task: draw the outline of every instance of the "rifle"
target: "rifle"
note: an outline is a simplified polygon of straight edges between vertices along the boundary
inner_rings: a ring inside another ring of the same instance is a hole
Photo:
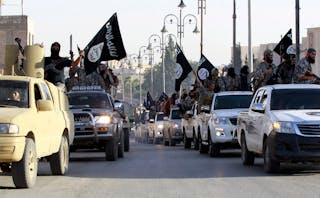
[[[19,58],[21,59],[21,63],[19,69],[21,71],[24,73],[25,73],[23,69],[24,63],[24,58],[25,60],[24,53],[24,49],[21,44],[21,38],[17,37],[15,38],[15,42],[17,42],[19,50],[22,56],[22,57],[17,56],[19,57],[17,57],[19,62]]]
[[[70,42],[70,51],[69,52],[71,60],[73,61],[74,55],[72,48],[73,50],[73,44],[72,33],[70,36],[70,40],[69,38]]]

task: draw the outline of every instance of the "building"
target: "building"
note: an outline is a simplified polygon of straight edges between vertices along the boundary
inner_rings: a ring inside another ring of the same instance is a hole
[[[17,37],[21,39],[21,44],[23,47],[27,45],[32,45],[34,42],[34,28],[32,20],[27,16],[21,15],[18,16],[0,16],[0,71],[1,74],[5,65],[6,47],[6,45],[12,45],[17,44],[14,39],[17,38]]]

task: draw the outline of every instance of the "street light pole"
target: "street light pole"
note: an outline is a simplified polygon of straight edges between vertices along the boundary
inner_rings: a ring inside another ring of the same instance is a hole
[[[198,0],[198,13],[199,15],[199,11],[200,9],[201,20],[200,35],[201,33],[200,40],[200,56],[203,52],[203,16],[204,12],[206,9],[206,0]]]
[[[143,48],[147,48],[147,46],[141,46],[139,49],[138,59],[138,63],[139,73],[138,72],[139,80],[139,106],[142,106],[142,87],[141,78],[141,74],[142,64],[143,66],[142,60],[144,53],[142,55],[141,51]]]
[[[161,30],[162,36],[161,43],[162,43],[161,47],[162,53],[162,70],[163,86],[163,91],[165,94],[165,81],[166,83],[165,76],[165,46],[164,39],[164,35],[167,31],[164,29]]]
[[[173,19],[176,19],[177,23],[177,37],[179,37],[179,44],[181,49],[183,49],[182,42],[182,38],[184,35],[184,27],[185,21],[187,18],[188,16],[189,19],[189,23],[190,25],[193,21],[189,17],[191,17],[194,19],[195,23],[195,28],[193,31],[193,33],[197,33],[201,32],[198,29],[197,24],[197,20],[196,16],[192,15],[193,14],[188,14],[183,17],[182,16],[182,9],[186,6],[183,1],[184,0],[181,0],[180,4],[177,6],[180,8],[180,12],[179,19],[176,15],[172,14],[167,14],[164,18],[164,24],[163,29],[165,29],[166,21],[168,17],[172,17],[169,21],[171,25],[173,23]]]

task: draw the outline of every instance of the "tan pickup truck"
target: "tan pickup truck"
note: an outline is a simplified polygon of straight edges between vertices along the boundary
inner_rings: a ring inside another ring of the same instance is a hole
[[[22,76],[0,76],[0,107],[1,111],[0,116],[0,165],[2,172],[8,172],[12,174],[13,181],[16,187],[21,188],[28,188],[33,186],[36,181],[38,165],[38,160],[45,157],[50,163],[51,172],[55,175],[63,175],[68,171],[69,157],[69,145],[73,142],[74,132],[73,114],[69,110],[68,100],[65,94],[52,84],[42,79]]]

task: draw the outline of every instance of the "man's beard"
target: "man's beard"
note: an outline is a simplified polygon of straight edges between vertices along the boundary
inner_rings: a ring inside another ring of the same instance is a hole
[[[314,64],[315,63],[315,59],[311,57],[308,57],[307,59],[309,63]]]
[[[267,58],[266,61],[267,63],[271,64],[273,61],[273,59]]]

